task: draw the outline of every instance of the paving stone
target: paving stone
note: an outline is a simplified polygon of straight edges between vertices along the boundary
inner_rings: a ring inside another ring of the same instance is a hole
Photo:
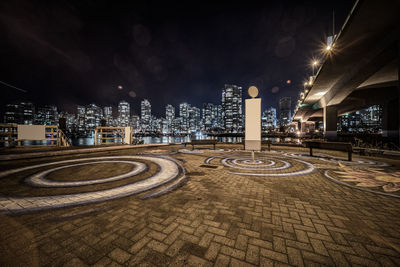
[[[110,252],[109,257],[114,260],[121,264],[125,263],[131,256],[131,254],[127,253],[127,252],[120,249],[121,248],[117,248]]]
[[[142,194],[116,199],[108,199],[102,202],[21,214],[11,216],[0,214],[0,244],[7,253],[0,261],[1,266],[34,265],[32,259],[36,257],[39,265],[51,266],[63,264],[105,266],[152,266],[157,265],[186,266],[191,265],[240,266],[251,265],[260,266],[349,265],[386,266],[396,266],[400,260],[400,199],[387,197],[365,192],[334,183],[325,177],[320,169],[304,175],[268,177],[231,174],[237,171],[229,167],[207,170],[199,167],[207,157],[225,154],[203,150],[196,155],[178,153],[171,156],[184,160],[183,166],[188,173],[203,172],[202,176],[192,176],[177,189],[155,198],[143,200],[139,198]],[[36,173],[36,168],[16,174],[16,178],[4,177],[0,180],[0,195],[32,196],[67,195],[88,190],[93,192],[122,185],[115,182],[83,188],[32,188],[20,182],[27,176]],[[291,161],[293,170],[305,169],[298,160],[309,162],[316,166],[329,165],[332,170],[339,168],[337,162],[328,162],[313,158],[282,156],[281,152],[267,153],[255,155]],[[14,167],[29,166],[53,161],[83,158],[89,155],[69,156],[12,161]],[[391,172],[400,170],[400,160],[366,158],[361,159],[390,163],[383,171]],[[111,156],[136,155],[139,150],[129,149],[106,153]],[[149,169],[139,178],[143,179],[157,173],[157,166],[149,164]],[[308,152],[301,148],[278,148],[288,153]],[[11,200],[5,204],[10,208],[16,208],[16,202]],[[84,177],[86,169],[82,167],[76,174]],[[246,154],[242,152],[225,152],[231,156]],[[333,156],[341,156],[337,152],[323,152]],[[7,169],[6,162],[0,162],[0,168]],[[221,165],[219,159],[213,159],[212,164]],[[22,204],[28,208],[32,203],[26,200]],[[176,150],[178,146],[169,146],[167,150]],[[99,174],[93,174],[90,179],[97,179]],[[104,155],[100,153],[92,153],[93,157]],[[82,200],[89,200],[85,195]]]
[[[221,246],[220,244],[213,242],[211,242],[210,246],[209,246],[207,251],[205,255],[205,258],[212,261],[216,258],[220,250]]]
[[[214,266],[219,267],[221,267],[228,266],[230,262],[230,257],[222,254],[219,254],[215,262]]]

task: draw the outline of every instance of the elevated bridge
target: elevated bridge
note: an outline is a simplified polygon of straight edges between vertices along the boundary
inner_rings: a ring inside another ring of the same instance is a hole
[[[400,43],[400,1],[392,0],[375,1],[371,0],[361,0],[356,2],[339,33],[335,37],[332,49],[326,55],[323,63],[312,82],[305,87],[304,97],[294,115],[293,119],[304,124],[316,121],[323,121],[325,137],[334,139],[337,134],[337,128],[338,116],[378,104],[383,106],[383,135],[399,143],[400,139],[399,128],[400,128],[399,81]]]

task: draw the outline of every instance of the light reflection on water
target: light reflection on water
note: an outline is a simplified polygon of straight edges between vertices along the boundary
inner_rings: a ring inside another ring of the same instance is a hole
[[[142,144],[150,144],[171,143],[179,143],[190,142],[193,136],[188,136],[176,137],[168,136],[156,137],[147,136],[137,138],[144,143]],[[94,145],[94,137],[81,137],[79,138],[75,138],[71,140],[73,146],[89,146]],[[218,142],[227,143],[242,143],[243,137],[218,137]],[[280,138],[263,138],[263,140],[271,140],[274,142],[278,142],[282,141],[287,142],[298,142],[301,140],[297,139],[285,138],[284,140],[280,140]],[[50,145],[50,141],[25,141],[23,145]],[[204,135],[196,136],[195,139],[199,139],[203,140],[208,139],[215,139],[215,137]],[[112,143],[111,141],[106,143]]]
[[[190,142],[191,140],[191,136],[175,137],[169,136],[155,137],[148,136],[144,137],[139,137],[138,139],[144,143],[142,144],[149,144],[170,143],[177,143]],[[78,138],[72,139],[72,145],[77,146],[90,145],[94,145],[94,137],[85,137],[81,138]],[[241,143],[243,138],[241,137],[219,137],[218,140],[219,142],[236,143]],[[213,137],[202,135],[201,138],[196,137],[196,139],[213,139]]]
[[[170,143],[176,143],[191,142],[191,136],[175,137],[169,136],[155,137],[147,136],[145,137],[138,137],[139,140],[143,141],[143,144],[149,144]],[[94,137],[84,137],[82,138],[78,138],[72,139],[72,145],[76,146],[94,145]],[[242,143],[243,137],[218,137],[218,142],[229,143]],[[284,142],[298,141],[297,139],[285,138],[285,140],[281,140],[278,138],[263,138],[263,140],[271,140],[274,142],[286,141]],[[204,135],[200,136],[202,137],[196,136],[195,140],[196,139],[213,139],[215,138],[210,136]]]

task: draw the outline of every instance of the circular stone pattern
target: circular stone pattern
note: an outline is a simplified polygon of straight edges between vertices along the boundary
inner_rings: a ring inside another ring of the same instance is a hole
[[[29,177],[25,180],[29,185],[40,187],[74,187],[79,186],[92,185],[120,180],[126,178],[137,175],[141,173],[147,169],[146,165],[140,162],[124,161],[112,161],[109,160],[105,161],[101,161],[81,163],[58,167],[53,168],[40,172]],[[132,170],[124,174],[114,176],[100,179],[96,179],[80,181],[55,181],[46,179],[45,177],[52,172],[67,168],[75,167],[79,166],[97,164],[102,164],[105,163],[123,163],[133,165],[134,167]]]
[[[340,158],[321,153],[314,153],[314,156],[310,156],[308,153],[302,152],[293,152],[289,153],[281,151],[282,155],[293,158],[298,158],[311,159],[334,163],[340,163],[346,165],[366,166],[377,167],[385,167],[390,166],[390,165],[384,162],[366,159],[355,158],[351,161],[348,161],[347,158]]]
[[[176,161],[171,158],[165,157],[139,156],[113,156],[111,157],[103,157],[83,158],[39,164],[0,172],[0,178],[23,171],[45,167],[63,164],[63,166],[52,168],[35,174],[29,177],[24,180],[30,185],[45,187],[64,187],[88,185],[110,182],[130,177],[144,172],[147,168],[146,164],[135,160],[149,161],[159,166],[159,171],[149,178],[133,183],[104,190],[82,193],[48,196],[34,197],[0,197],[0,211],[11,213],[25,212],[72,206],[104,201],[128,196],[140,193],[157,187],[177,179],[182,171],[182,167],[180,167]],[[44,178],[50,173],[65,168],[93,164],[110,163],[108,162],[125,163],[135,166],[132,170],[124,174],[100,179],[80,181],[54,181]]]
[[[286,159],[261,157],[257,157],[254,161],[249,157],[242,155],[226,155],[222,156],[218,156],[210,157],[205,160],[205,163],[210,164],[214,160],[218,159],[220,163],[227,167],[231,169],[230,173],[238,175],[258,176],[271,177],[280,177],[300,175],[309,174],[315,170],[314,166],[310,163],[299,159]]]

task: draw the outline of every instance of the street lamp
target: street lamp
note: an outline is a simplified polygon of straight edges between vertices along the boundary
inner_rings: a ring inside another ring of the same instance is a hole
[[[316,60],[315,59],[312,63],[313,73],[313,77],[315,74],[315,68],[318,64],[319,62]]]
[[[331,45],[327,45],[325,49],[327,52],[328,50],[328,52],[332,50],[332,46]]]

